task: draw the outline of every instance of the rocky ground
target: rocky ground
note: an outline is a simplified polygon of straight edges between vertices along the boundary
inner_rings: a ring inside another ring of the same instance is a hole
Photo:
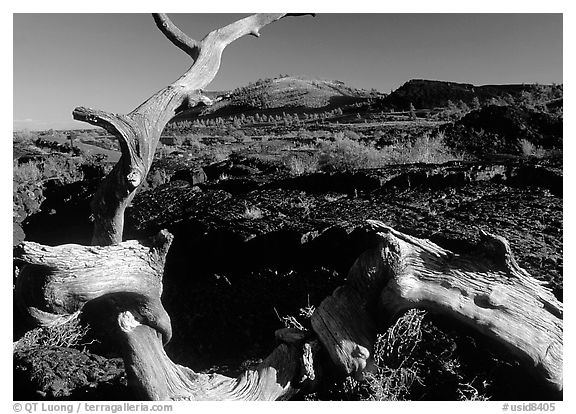
[[[126,213],[126,238],[143,238],[165,228],[176,235],[166,262],[163,302],[172,320],[174,335],[166,349],[172,360],[197,370],[212,371],[233,375],[269,353],[274,345],[273,331],[281,327],[289,315],[300,318],[301,309],[316,306],[343,281],[351,264],[372,242],[365,224],[366,219],[377,219],[413,236],[427,238],[457,253],[473,249],[481,229],[506,237],[521,266],[535,277],[548,283],[559,300],[563,300],[562,275],[562,161],[525,159],[484,162],[457,162],[441,165],[403,165],[354,172],[318,173],[296,176],[258,166],[252,161],[238,157],[203,168],[193,164],[170,170],[167,183],[139,193]],[[404,397],[412,399],[459,399],[467,383],[490,399],[555,399],[527,378],[519,363],[495,346],[462,327],[427,314],[423,320],[423,335],[414,357],[421,377]],[[113,352],[105,347],[94,347],[92,351],[108,358],[68,348],[42,350],[78,366],[97,366],[104,374],[66,382],[45,380],[48,372],[58,378],[61,367],[34,363],[38,359],[56,360],[31,351],[17,353],[14,367],[26,398],[77,398],[78,393],[99,390],[110,400],[124,384],[122,367],[113,361]],[[86,180],[83,184],[69,184],[44,194],[51,208],[25,223],[26,238],[48,244],[89,241],[89,196],[97,184]],[[363,395],[360,390],[337,383],[313,396],[318,399],[355,399]],[[65,234],[57,229],[64,225],[73,230]],[[67,190],[72,196],[61,197]]]
[[[411,81],[387,97],[350,89],[338,82],[317,82],[283,76],[237,89],[214,105],[169,124],[147,179],[126,212],[125,239],[143,239],[166,228],[175,236],[165,264],[163,303],[172,320],[173,338],[165,348],[171,359],[195,370],[235,375],[268,354],[275,347],[274,330],[297,322],[308,328],[311,310],[343,283],[354,260],[375,242],[365,220],[376,219],[405,233],[430,240],[459,254],[475,249],[481,229],[507,238],[520,265],[551,288],[558,299],[563,301],[563,257],[562,86],[515,85],[475,87],[447,82]],[[377,341],[383,377],[367,383],[324,377],[321,390],[301,398],[327,400],[342,399],[456,399],[549,400],[563,397],[546,390],[523,370],[522,365],[500,347],[453,321],[421,311],[404,315]],[[90,201],[102,179],[119,157],[116,144],[104,131],[86,130],[81,133],[14,133],[13,244],[27,240],[49,245],[90,244],[92,231]],[[14,399],[132,399],[116,347],[101,338],[95,328],[80,336],[79,325],[57,329],[32,329],[14,303]],[[21,263],[15,262],[15,279]],[[300,87],[287,95],[286,88]]]

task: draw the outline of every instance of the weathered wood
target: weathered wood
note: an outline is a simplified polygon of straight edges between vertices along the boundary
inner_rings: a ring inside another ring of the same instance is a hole
[[[143,244],[136,241],[129,241],[113,246],[85,246],[70,244],[52,247],[24,241],[15,251],[15,259],[25,263],[16,279],[15,300],[24,312],[31,316],[35,322],[41,325],[47,325],[66,321],[70,314],[80,311],[86,302],[107,295],[118,293],[140,295],[140,312],[150,314],[149,323],[161,332],[167,342],[171,335],[170,319],[160,301],[162,290],[162,277],[165,258],[173,236],[165,230]]]
[[[110,314],[117,313],[118,330],[108,329],[119,343],[130,383],[142,399],[161,400],[274,400],[287,398],[303,387],[310,387],[318,381],[313,359],[320,350],[318,343],[305,332],[290,330],[277,331],[277,338],[281,343],[258,367],[246,371],[236,379],[216,374],[199,374],[186,367],[173,363],[164,351],[163,346],[171,337],[170,318],[161,304],[162,282],[161,277],[166,253],[172,239],[170,233],[162,232],[147,244],[131,241],[105,247],[72,245],[49,247],[26,241],[19,246],[16,259],[26,263],[18,276],[15,295],[22,308],[38,323],[44,326],[63,323],[90,305],[96,307],[96,314],[108,323]]]
[[[196,401],[209,400],[275,400],[288,398],[298,390],[302,380],[309,379],[314,380],[313,355],[318,349],[314,343],[281,344],[261,363],[255,368],[246,371],[236,378],[232,378],[217,374],[199,374],[186,367],[173,363],[166,354],[156,331],[148,326],[140,324],[129,310],[119,314],[118,321],[124,340],[122,350],[129,381],[143,399],[158,400],[192,400]],[[306,365],[302,360],[305,354]],[[302,376],[304,371],[308,376]]]
[[[355,289],[349,286],[343,286],[336,289],[332,295],[324,300],[314,312],[311,319],[312,327],[330,356],[340,374],[351,375],[361,381],[365,372],[373,372],[375,367],[372,355],[373,345],[376,338],[376,330],[372,317],[363,306],[363,300]]]
[[[369,221],[382,239],[381,244],[360,257],[349,273],[348,278],[354,286],[365,285],[366,274],[372,280],[379,279],[385,286],[378,298],[379,312],[376,316],[381,326],[387,326],[401,313],[410,308],[421,308],[452,317],[467,324],[482,334],[503,344],[511,352],[533,369],[535,374],[557,389],[563,390],[562,367],[563,306],[550,291],[518,265],[505,238],[485,233],[477,251],[467,255],[455,254],[428,241],[403,234],[377,221]]]

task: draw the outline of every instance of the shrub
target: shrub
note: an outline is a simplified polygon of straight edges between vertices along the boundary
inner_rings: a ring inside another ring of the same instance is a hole
[[[26,162],[28,163],[19,164],[17,160],[13,160],[13,180],[15,184],[20,183],[37,183],[42,180],[43,174],[39,163],[34,161]]]
[[[82,164],[83,160],[77,159],[73,159],[62,156],[53,155],[38,161],[32,161],[21,163],[17,160],[13,160],[13,178],[14,184],[34,183],[37,184],[49,179],[57,179],[63,183],[71,183],[83,179]]]
[[[316,172],[319,166],[319,162],[318,157],[309,155],[301,155],[297,156],[292,156],[287,160],[286,165],[288,168],[291,175],[295,176],[299,176],[304,174]]]
[[[13,133],[13,142],[15,143],[30,144],[37,139],[37,134],[28,130],[23,130],[21,131],[17,131]]]
[[[433,163],[438,164],[456,160],[461,160],[464,156],[455,154],[446,146],[443,132],[439,132],[434,137],[427,133],[416,138],[415,141],[405,148],[401,148],[397,153],[397,161],[401,163]]]
[[[170,181],[170,175],[164,169],[158,168],[149,173],[146,179],[147,189],[153,189]]]
[[[71,317],[64,320],[61,323],[46,327],[39,327],[27,332],[23,337],[13,344],[13,352],[18,352],[37,347],[72,347],[85,344],[80,343],[89,331],[89,327],[81,325],[78,317],[79,313],[73,313]]]
[[[360,140],[361,136],[357,133],[355,131],[349,130],[345,130],[344,132],[344,136],[349,139],[355,140],[356,141]]]
[[[245,209],[242,215],[245,219],[253,220],[260,219],[264,216],[261,210],[256,206],[249,206],[245,201]]]
[[[203,143],[202,143],[198,137],[194,135],[191,135],[184,138],[182,144],[190,148],[189,149],[189,150],[195,153],[200,153],[204,151],[205,151],[207,146]]]
[[[438,133],[433,136],[426,134],[419,136],[411,144],[397,144],[378,149],[371,144],[366,144],[349,139],[338,133],[333,142],[324,141],[320,142],[319,168],[323,170],[344,170],[366,168],[380,168],[392,164],[421,163],[442,163],[455,160],[461,160],[463,156],[452,152],[445,143],[443,133]]]
[[[526,157],[542,158],[546,156],[546,151],[542,147],[534,145],[534,144],[526,139],[520,139],[519,143],[521,150],[522,155]]]
[[[458,388],[459,400],[464,401],[485,401],[490,399],[489,397],[483,394],[471,383],[460,383]]]
[[[298,131],[297,135],[297,139],[302,140],[311,140],[315,137],[314,136],[310,131],[303,129],[302,129]]]
[[[374,349],[374,361],[377,367],[376,372],[372,374],[367,374],[365,386],[368,393],[368,399],[380,401],[393,400],[405,400],[409,395],[413,384],[419,380],[417,363],[413,357],[414,352],[422,338],[421,324],[425,313],[420,310],[412,309],[399,318],[394,325],[383,334],[378,336]]]
[[[314,203],[312,200],[305,197],[305,193],[303,193],[302,196],[297,197],[299,198],[297,203],[291,203],[292,207],[296,208],[301,209],[302,213],[301,214],[302,217],[309,217],[312,209],[314,207]]]
[[[329,391],[328,398],[333,399],[385,401],[398,400],[408,400],[413,392],[413,387],[421,382],[420,377],[420,362],[415,354],[422,339],[422,322],[425,315],[425,311],[413,309],[408,311],[402,316],[384,333],[377,336],[373,354],[375,366],[374,372],[365,374],[365,380],[360,382],[348,377],[343,382],[335,384]]]
[[[388,164],[390,160],[386,153],[381,152],[370,144],[364,144],[346,137],[341,132],[334,134],[334,141],[320,141],[319,156],[318,164],[320,169],[325,170],[346,170],[364,168],[376,168]]]
[[[218,162],[223,161],[229,158],[232,152],[230,149],[220,145],[211,148],[209,152],[210,153],[210,157],[214,162]]]
[[[245,132],[241,130],[231,130],[229,133],[229,135],[235,139],[236,141],[241,142],[246,136]]]

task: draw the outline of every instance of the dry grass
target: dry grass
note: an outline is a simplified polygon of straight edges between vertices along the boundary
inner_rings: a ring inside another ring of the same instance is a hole
[[[23,337],[13,344],[13,352],[23,351],[37,347],[72,347],[86,344],[80,343],[89,331],[89,327],[80,325],[78,314],[74,314],[63,323],[48,327],[39,327],[27,332]]]
[[[458,389],[459,399],[462,401],[486,401],[490,399],[489,397],[481,393],[473,384],[474,380],[469,383],[460,383]]]
[[[313,173],[317,171],[319,167],[319,162],[318,157],[312,156],[292,156],[287,160],[286,165],[291,175],[295,176],[299,176],[304,174]]]
[[[51,156],[39,161],[31,161],[19,164],[18,160],[13,160],[13,180],[14,184],[34,183],[39,184],[48,179],[58,179],[62,182],[67,183],[71,183],[83,179],[84,175],[80,166],[82,161],[61,156]]]
[[[274,310],[280,322],[287,328],[295,328],[304,331],[311,329],[311,318],[315,311],[316,307],[310,304],[310,297],[308,297],[307,305],[299,309],[299,313],[298,317],[290,315],[284,316],[280,316],[277,310],[275,308]]]
[[[388,164],[392,161],[387,153],[379,150],[369,143],[365,144],[347,137],[342,133],[335,133],[333,141],[319,140],[319,152],[318,165],[321,170],[350,170],[364,168],[377,168]]]
[[[439,164],[456,160],[460,160],[464,157],[462,155],[456,154],[447,147],[444,140],[444,134],[440,132],[434,135],[425,134],[419,137],[410,145],[404,148],[400,148],[397,152],[397,160],[401,163],[420,163]]]
[[[16,183],[37,183],[41,181],[43,177],[43,173],[39,163],[33,161],[21,164],[18,164],[18,160],[13,160],[13,181]]]
[[[243,218],[251,220],[255,220],[260,219],[263,217],[263,213],[261,209],[260,209],[256,206],[249,206],[245,201],[245,209],[242,215]]]
[[[13,134],[13,142],[17,143],[26,144],[32,144],[38,137],[37,133],[32,132],[27,130],[23,130],[21,131],[15,131]]]
[[[408,311],[401,317],[383,334],[378,336],[374,349],[374,361],[378,368],[375,374],[367,374],[365,386],[368,392],[368,400],[384,401],[397,400],[404,400],[408,397],[414,383],[419,381],[417,364],[412,355],[422,339],[422,333],[421,326],[424,315],[423,311],[413,309]]]
[[[456,154],[446,146],[443,133],[436,133],[435,135],[425,134],[417,138],[409,144],[404,143],[378,149],[370,143],[364,143],[350,138],[340,133],[336,133],[333,141],[320,140],[318,155],[314,157],[309,155],[307,159],[299,158],[291,159],[289,167],[293,175],[300,175],[317,169],[327,171],[333,170],[337,171],[373,168],[380,168],[393,164],[425,163],[438,164],[463,159],[462,154]]]
[[[547,153],[542,147],[534,145],[533,143],[525,139],[520,139],[520,148],[523,156],[527,157],[542,158],[546,157]]]
[[[364,381],[360,382],[348,377],[342,382],[335,384],[329,392],[328,399],[383,401],[409,400],[415,384],[421,385],[422,381],[420,377],[420,363],[418,357],[415,353],[422,338],[422,322],[426,312],[414,309],[408,311],[402,316],[384,333],[377,336],[373,354],[376,369],[374,373],[364,373]]]

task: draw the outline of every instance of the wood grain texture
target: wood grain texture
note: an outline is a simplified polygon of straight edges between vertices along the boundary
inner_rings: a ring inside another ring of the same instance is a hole
[[[141,398],[152,400],[188,400],[199,401],[210,400],[214,401],[237,400],[249,401],[256,400],[276,400],[288,398],[298,390],[303,367],[302,358],[304,347],[300,344],[281,344],[255,368],[247,370],[236,378],[215,374],[199,374],[186,367],[173,363],[165,352],[157,332],[149,326],[139,324],[130,312],[124,312],[118,315],[118,322],[121,327],[124,338],[123,345],[123,355],[130,385],[135,387]],[[308,347],[316,349],[315,344]],[[311,355],[307,358],[311,362]]]
[[[165,258],[173,237],[170,233],[163,231],[146,242],[130,241],[112,246],[86,246],[70,244],[51,247],[32,242],[24,242],[15,250],[15,259],[25,263],[16,279],[15,300],[22,310],[38,324],[43,326],[66,321],[70,314],[78,312],[89,301],[113,294],[121,294],[131,302],[137,301],[140,314],[147,315],[149,324],[159,330],[167,342],[171,335],[170,319],[160,301],[162,290],[162,277]]]
[[[410,308],[421,308],[452,317],[472,327],[482,334],[499,342],[531,368],[536,375],[558,390],[563,390],[562,360],[563,348],[563,306],[543,284],[532,277],[517,264],[507,242],[504,238],[484,233],[476,251],[466,255],[455,254],[438,246],[427,240],[415,238],[397,231],[377,221],[371,221],[372,225],[382,238],[382,245],[364,254],[359,260],[369,263],[377,262],[373,273],[379,272],[387,282],[379,297],[380,312],[377,316],[381,323],[388,323],[401,313]],[[362,278],[369,266],[365,266],[362,275],[353,273],[362,266],[355,265],[349,277],[353,279]]]

